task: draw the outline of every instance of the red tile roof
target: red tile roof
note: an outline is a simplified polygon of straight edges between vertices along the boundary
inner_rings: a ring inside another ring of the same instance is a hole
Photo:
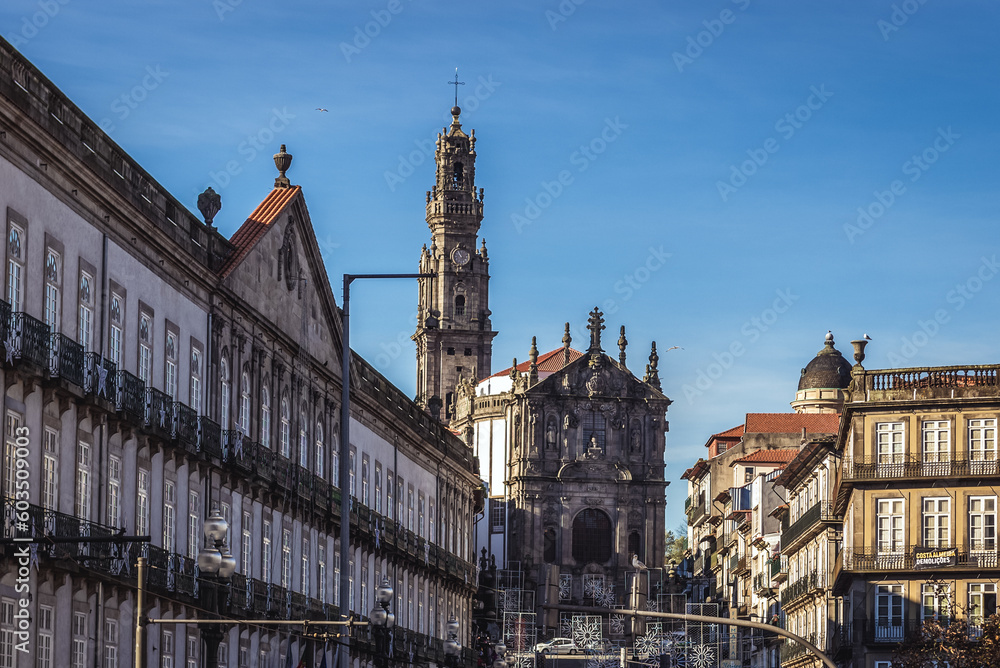
[[[759,463],[786,464],[795,458],[799,454],[799,449],[766,449],[755,451],[740,459],[734,460],[731,465],[738,463]]]
[[[562,347],[539,356],[537,364],[539,373],[551,373],[557,371],[563,367],[562,360],[563,349]],[[530,368],[530,360],[517,364],[518,371],[522,373],[528,373]],[[584,354],[570,347],[570,361],[572,362],[580,357]],[[505,369],[497,372],[490,377],[501,377],[510,375],[511,366]]]
[[[286,206],[301,190],[301,186],[294,186],[287,188],[274,188],[232,237],[230,241],[235,249],[220,270],[220,275],[224,278],[245,258]]]
[[[744,435],[745,425],[741,424],[728,430],[713,435],[712,438],[721,440],[738,439]]]
[[[837,434],[841,415],[830,413],[823,414],[815,413],[747,413],[746,418],[745,429],[746,433],[778,433],[782,434],[799,433],[804,427],[807,433],[815,434],[819,433],[830,434]]]

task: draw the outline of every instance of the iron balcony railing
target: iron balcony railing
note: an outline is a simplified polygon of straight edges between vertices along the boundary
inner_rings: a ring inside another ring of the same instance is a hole
[[[790,639],[786,639],[780,649],[780,657],[782,662],[788,662],[796,658],[805,654],[808,650],[804,645],[796,641]],[[801,636],[815,646],[819,640],[816,633]]]
[[[845,480],[858,481],[886,479],[959,477],[976,476],[1000,476],[1000,462],[996,458],[996,453],[991,451],[969,451],[957,453],[937,453],[922,457],[913,457],[902,454],[894,454],[863,458],[846,458],[843,467],[843,476]]]
[[[72,339],[61,333],[52,333],[50,338],[49,371],[50,377],[63,379],[82,388],[84,384],[85,371],[83,346]]]
[[[783,555],[778,555],[768,560],[767,564],[769,568],[771,580],[781,582],[787,579],[788,571],[788,557]]]
[[[0,342],[6,342],[10,331],[11,321],[11,305],[5,301],[0,300]]]
[[[781,536],[781,546],[783,551],[788,551],[790,547],[794,545],[796,540],[808,532],[821,522],[837,520],[837,518],[833,511],[833,503],[826,501],[816,503],[808,509],[794,522],[789,526],[783,528]]]
[[[199,416],[198,421],[198,449],[203,457],[221,460],[223,456],[221,429],[220,425],[205,416]]]
[[[692,525],[697,525],[702,519],[706,517],[707,513],[704,503],[700,503],[692,507],[689,523]]]
[[[823,588],[825,585],[824,579],[819,577],[817,573],[814,572],[800,578],[781,591],[781,603],[783,607],[789,605],[798,599],[815,590]]]
[[[194,409],[180,402],[173,402],[172,438],[182,447],[193,453],[197,452],[198,438],[198,416]]]
[[[855,618],[853,625],[853,633],[855,641],[865,645],[895,643],[900,643],[918,632],[923,623],[919,620],[896,618],[875,619]]]
[[[954,553],[945,555],[945,561],[934,564],[934,569],[951,568],[1000,569],[1000,553],[995,540],[967,543],[961,546],[941,545],[932,548],[919,545],[899,546],[895,548],[844,548],[843,553],[843,571],[866,572],[913,570],[917,556],[917,550],[936,550]]]
[[[84,388],[87,393],[108,401],[115,402],[117,395],[117,367],[112,361],[95,352],[91,352],[84,355],[84,363],[85,377]]]
[[[124,414],[136,422],[142,422],[145,417],[145,383],[138,377],[125,370],[119,370],[117,374],[117,391],[116,404],[119,412]]]
[[[146,427],[150,430],[167,438],[171,437],[173,432],[173,400],[170,395],[154,388],[146,388],[146,406],[145,415]]]
[[[5,341],[5,346],[10,347],[7,351],[7,358],[9,362],[24,362],[35,366],[39,369],[44,370],[48,368],[49,358],[50,331],[49,326],[26,313],[18,312],[12,314],[10,320],[11,327],[9,336]]]

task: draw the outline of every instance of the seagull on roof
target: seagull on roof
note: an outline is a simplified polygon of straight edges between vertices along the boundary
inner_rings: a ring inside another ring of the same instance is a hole
[[[328,112],[328,109],[324,108],[316,108],[317,111],[326,112]]]
[[[634,569],[639,570],[648,570],[646,565],[638,559],[637,554],[631,552],[631,564]]]
[[[872,339],[866,332],[863,336],[864,339],[868,341],[871,341]]]

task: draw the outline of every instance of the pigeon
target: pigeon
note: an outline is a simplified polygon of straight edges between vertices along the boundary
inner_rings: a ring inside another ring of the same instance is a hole
[[[646,565],[639,560],[637,554],[631,552],[631,564],[634,569],[639,570],[648,570]]]
[[[316,108],[317,111],[326,112],[328,112],[328,109],[324,108]]]
[[[868,341],[871,341],[872,339],[866,332],[863,336],[864,339]]]

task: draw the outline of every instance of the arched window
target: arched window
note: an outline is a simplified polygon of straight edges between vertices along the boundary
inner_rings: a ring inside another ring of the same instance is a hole
[[[265,448],[270,449],[271,408],[270,405],[270,394],[266,385],[262,388],[261,397],[261,413],[260,436],[260,443]]]
[[[315,434],[315,447],[316,467],[315,474],[325,478],[325,445],[323,439],[323,429],[321,421],[317,421],[314,432]]]
[[[229,366],[227,360],[224,355],[220,362],[221,396],[220,423],[223,429],[229,429],[229,414],[231,395],[231,385],[229,373]]]
[[[339,477],[339,424],[334,424],[331,434],[331,468],[333,479],[333,484],[337,486],[341,485]]]
[[[580,512],[573,521],[573,557],[579,564],[607,562],[611,557],[612,552],[613,532],[611,520],[605,512],[594,508],[587,508]]]
[[[287,397],[283,397],[280,406],[280,434],[279,451],[282,457],[290,458],[290,418],[289,407]]]
[[[309,464],[308,441],[306,416],[304,412],[300,412],[299,423],[299,463],[301,467],[308,468]]]
[[[239,411],[238,418],[238,425],[243,434],[249,434],[250,414],[250,384],[249,375],[246,371],[241,376],[241,390]]]
[[[543,558],[546,563],[555,563],[557,556],[556,544],[557,540],[557,533],[555,527],[547,527],[544,532],[543,545]]]
[[[633,531],[629,534],[628,543],[628,553],[637,555],[641,562],[643,552],[641,542],[641,537],[639,531]]]
[[[455,162],[453,168],[453,182],[456,187],[460,187],[462,184],[464,176],[464,168],[463,163],[459,162]]]
[[[455,303],[454,314],[457,316],[465,316],[465,295],[459,295],[455,297]]]

